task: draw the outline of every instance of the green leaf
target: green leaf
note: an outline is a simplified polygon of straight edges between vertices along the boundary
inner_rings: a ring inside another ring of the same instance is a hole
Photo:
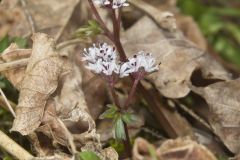
[[[10,42],[9,38],[10,37],[7,36],[3,37],[0,41],[0,54],[2,52],[9,46]]]
[[[101,160],[94,152],[90,151],[83,151],[85,152],[80,152],[79,155],[80,160]]]
[[[14,42],[21,48],[26,48],[27,44],[27,40],[25,38],[19,37],[15,37],[11,40]]]
[[[239,45],[240,43],[240,30],[239,26],[231,23],[227,23],[226,25],[225,23],[225,29],[230,33],[231,33],[234,38],[235,38]]]
[[[122,119],[121,116],[118,116],[114,122],[114,134],[116,139],[121,140],[126,140],[126,136],[124,128],[124,124]]]
[[[87,25],[85,25],[79,28],[76,32],[77,37],[84,39],[88,38],[89,37],[93,37],[103,32],[103,29],[102,31],[101,27],[98,22],[94,20],[89,20],[91,21],[88,21]]]
[[[9,156],[7,156],[2,159],[4,160],[13,160],[13,158]]]
[[[110,139],[108,142],[110,146],[114,148],[120,156],[121,155],[124,153],[124,144],[121,142],[115,139]]]
[[[108,108],[105,112],[100,115],[99,119],[104,119],[108,118],[109,119],[113,119],[116,115],[117,117],[118,111],[118,110],[117,106],[113,105],[114,104],[110,104],[106,106],[108,106]]]
[[[134,123],[132,122],[136,121],[136,116],[131,113],[125,113],[123,114],[122,115],[122,119],[125,123],[129,124],[130,123]]]
[[[148,151],[149,149],[150,155],[152,160],[158,160],[156,152],[154,148],[152,147],[154,146],[148,146]]]

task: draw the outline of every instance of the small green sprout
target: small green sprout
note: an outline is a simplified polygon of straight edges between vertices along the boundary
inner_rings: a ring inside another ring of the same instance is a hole
[[[102,33],[103,31],[98,22],[94,20],[89,20],[87,24],[81,27],[76,31],[76,35],[78,38],[85,39],[91,37],[93,37],[97,35]]]

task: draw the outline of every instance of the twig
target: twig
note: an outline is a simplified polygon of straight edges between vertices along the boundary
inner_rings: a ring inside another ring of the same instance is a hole
[[[31,15],[28,9],[27,10],[27,5],[25,0],[20,0],[22,7],[24,11],[26,17],[30,26],[32,34],[33,32],[34,34],[36,30],[35,25],[35,24]]]
[[[4,63],[0,64],[0,72],[8,70],[22,67],[26,66],[30,58],[26,58],[22,59],[14,61]]]
[[[3,96],[0,96],[0,106],[4,107],[6,110],[9,110],[7,106],[6,108],[4,97],[3,99]],[[14,110],[16,108],[16,104],[10,100],[8,98],[8,101]]]
[[[59,43],[56,47],[57,50],[60,50],[68,46],[74,45],[80,43],[84,42],[85,43],[90,43],[90,41],[83,40],[79,39],[74,39],[66,41],[65,41],[61,43]]]
[[[74,143],[74,139],[72,135],[65,125],[62,121],[61,119],[57,118],[57,120],[61,126],[62,128],[63,130],[64,128],[65,134],[66,136],[70,145],[71,149],[73,153],[74,156],[77,152],[76,147]]]
[[[16,117],[16,115],[11,105],[5,95],[1,88],[0,87],[0,92],[10,112],[11,112],[14,117]]]
[[[21,59],[9,62],[4,63],[0,63],[0,72],[12,69],[23,67],[27,65],[29,61],[30,58],[23,58],[25,59]],[[60,50],[68,46],[77,44],[82,42],[87,43],[86,41],[76,39],[72,39],[72,40],[65,41],[61,43],[59,43],[56,47],[57,50]],[[29,55],[30,57],[30,54]]]
[[[34,158],[31,154],[24,149],[14,141],[4,133],[0,130],[0,146],[12,155],[19,159],[20,160],[32,160],[30,159]]]
[[[177,100],[173,100],[174,102],[178,104],[179,107],[191,116],[198,121],[208,129],[211,131],[212,131],[212,129],[210,125],[205,122],[205,120],[204,120],[190,109],[185,105],[181,103]]]

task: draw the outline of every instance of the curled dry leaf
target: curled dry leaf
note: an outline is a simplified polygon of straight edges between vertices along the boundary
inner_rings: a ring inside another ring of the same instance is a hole
[[[12,131],[17,131],[24,135],[26,135],[32,132],[39,127],[43,116],[44,110],[47,100],[52,93],[56,90],[58,83],[58,78],[61,72],[61,67],[63,64],[63,62],[58,54],[54,49],[54,40],[45,34],[40,33],[36,33],[33,37],[33,45],[32,54],[29,62],[26,69],[25,75],[21,83],[19,88],[20,92],[19,102],[16,111],[16,117],[13,124]]]
[[[157,154],[159,158],[159,159],[164,160],[217,160],[217,158],[204,146],[198,143],[187,138],[179,138],[175,140],[168,140],[163,143],[160,148],[157,149]]]
[[[59,118],[64,122],[66,126],[73,135],[75,143],[76,143],[77,147],[82,147],[86,142],[97,138],[96,133],[89,133],[95,129],[95,123],[89,113],[88,108],[85,101],[85,98],[81,89],[81,75],[79,69],[73,64],[68,59],[65,63],[65,69],[67,72],[63,73],[63,75],[59,81],[63,84],[59,86],[59,90],[57,94],[53,99],[49,99],[47,105],[43,120],[43,126],[37,130],[42,132],[52,138],[57,142],[63,145],[68,146],[67,138],[64,134],[62,128],[56,119]],[[68,64],[70,68],[67,69]]]
[[[146,140],[140,137],[139,137],[135,140],[134,144],[132,152],[133,152],[133,160],[152,160],[153,158],[151,156],[150,149],[152,149],[155,153],[156,151],[156,150],[155,146],[151,144]]]
[[[52,143],[57,143],[70,148],[69,136],[66,133],[66,129],[64,130],[59,122],[60,119],[71,133],[73,140],[77,148],[90,148],[87,146],[98,146],[97,149],[91,149],[95,152],[107,159],[106,155],[108,155],[110,151],[106,153],[102,149],[99,140],[99,136],[96,132],[95,128],[95,123],[89,112],[81,86],[82,84],[82,76],[80,70],[67,54],[61,56],[55,49],[55,41],[47,35],[42,33],[36,33],[33,37],[33,48],[26,50],[20,50],[13,44],[6,50],[2,56],[2,61],[9,61],[16,60],[23,57],[28,57],[31,53],[31,56],[28,62],[27,68],[23,67],[23,72],[18,81],[13,78],[11,79],[8,77],[13,84],[19,88],[20,94],[19,103],[17,107],[17,113],[12,130],[17,131],[24,135],[30,135],[36,150],[40,156],[51,156],[53,153],[53,148]],[[39,134],[35,134],[34,131],[42,133],[48,137],[45,138],[39,136]],[[42,141],[47,144],[43,147],[41,145]],[[9,70],[5,72],[12,73],[13,70]],[[19,56],[19,53],[24,53],[23,55]],[[46,142],[46,138],[50,140]],[[52,146],[49,148],[45,146]],[[26,53],[22,51],[28,51]]]
[[[4,51],[1,55],[2,62],[4,63],[11,62],[15,60],[19,60],[21,59],[28,58],[32,51],[31,49],[19,49],[19,48],[16,43],[12,43],[8,48],[4,50]],[[20,63],[16,69],[7,70],[2,72],[1,72],[14,86],[15,87],[19,89],[20,86],[19,86],[23,79],[25,72],[26,68],[25,65],[27,65],[23,62],[21,67],[21,65]],[[0,65],[2,64],[1,62]],[[7,69],[6,67],[5,69]]]
[[[240,149],[240,136],[239,138],[240,132],[240,92],[239,93],[240,87],[240,79],[235,79],[237,80],[233,80],[224,82],[219,82],[208,86],[204,88],[199,88],[192,86],[193,91],[204,97],[207,102],[209,105],[211,113],[211,116],[209,117],[210,123],[215,132],[220,138],[223,142],[228,148],[228,149],[234,153],[239,153]]]
[[[149,17],[144,17],[128,30],[126,32],[122,40],[128,55],[131,55],[137,53],[137,51],[142,50],[152,53],[154,57],[156,57],[158,63],[160,64],[158,72],[150,75],[149,79],[153,81],[160,92],[165,96],[171,98],[180,98],[186,96],[190,91],[189,85],[192,74],[194,70],[200,69],[203,73],[204,78],[226,80],[230,79],[230,76],[226,70],[207,54],[201,50],[196,47],[193,43],[189,41],[183,36],[181,32],[170,32],[163,30],[156,25]]]
[[[158,148],[157,148],[152,144],[149,143],[149,142],[142,138],[137,138],[135,141],[133,149],[133,159],[136,160],[165,160],[217,160],[216,158],[207,148],[200,144],[188,138],[180,138],[173,140],[167,140]]]

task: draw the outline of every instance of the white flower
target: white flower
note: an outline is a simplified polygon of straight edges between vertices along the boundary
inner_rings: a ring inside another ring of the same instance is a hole
[[[84,50],[85,53],[83,53],[84,57],[82,59],[83,61],[87,61],[87,63],[86,68],[93,71],[98,74],[112,75],[114,73],[112,72],[118,73],[119,68],[117,64],[117,56],[115,48],[105,43],[99,44],[99,48],[98,46],[97,48],[95,44],[92,45],[94,46]]]
[[[113,3],[112,8],[115,9],[125,6],[129,6],[129,3],[125,2],[128,0],[114,0]]]
[[[113,0],[112,5],[109,0],[93,0],[95,4],[102,6],[109,6],[114,9],[117,9],[124,6],[129,6],[129,5],[126,1],[128,0]]]
[[[110,1],[108,0],[93,0],[94,3],[101,6],[109,5],[110,3]]]
[[[150,73],[158,70],[158,65],[155,64],[156,60],[152,56],[150,53],[146,53],[142,51],[141,51],[137,53],[139,54],[133,56],[133,57],[128,59],[128,62],[123,63],[120,68],[119,73],[120,77],[130,76],[128,74],[135,73],[141,70],[147,73]]]

